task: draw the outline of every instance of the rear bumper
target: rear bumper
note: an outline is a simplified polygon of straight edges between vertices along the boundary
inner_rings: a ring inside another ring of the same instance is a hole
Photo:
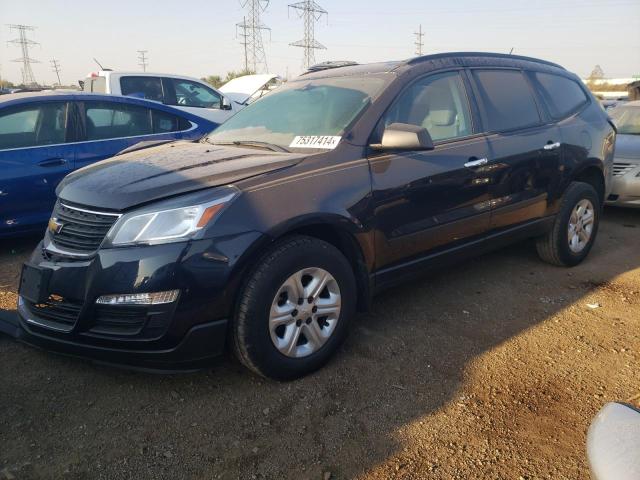
[[[53,338],[34,331],[22,317],[24,313],[1,311],[0,316],[0,331],[26,344],[51,352],[90,360],[95,363],[104,364],[138,370],[166,372],[187,371],[200,369],[213,364],[216,358],[224,352],[227,326],[228,320],[219,320],[198,325],[190,329],[183,338],[175,347],[159,350],[141,350],[91,345],[70,339]]]

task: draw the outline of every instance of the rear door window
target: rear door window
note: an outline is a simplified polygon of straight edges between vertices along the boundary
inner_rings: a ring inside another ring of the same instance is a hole
[[[12,108],[0,113],[0,150],[5,149],[30,147],[52,145],[65,143],[67,120],[67,102],[48,102],[39,104],[32,104],[21,107]]]
[[[581,87],[573,80],[558,75],[536,72],[533,75],[537,82],[542,96],[551,116],[555,119],[559,119],[567,116],[577,111],[588,101],[588,97]]]
[[[120,78],[120,84],[122,95],[146,99],[160,102],[164,101],[163,89],[161,79],[158,77],[140,76],[125,76]]]
[[[471,70],[480,96],[479,100],[484,108],[486,127],[490,132],[498,132],[532,126],[540,123],[540,115],[530,86],[527,80],[520,71],[512,70]]]
[[[184,79],[172,78],[164,78],[165,84],[168,88],[165,97],[165,104],[187,107],[212,108],[218,109],[221,108],[222,97],[212,89],[200,83]]]
[[[86,132],[86,140],[99,140],[130,137],[152,134],[151,115],[151,110],[140,106],[121,104],[113,102],[85,102]]]

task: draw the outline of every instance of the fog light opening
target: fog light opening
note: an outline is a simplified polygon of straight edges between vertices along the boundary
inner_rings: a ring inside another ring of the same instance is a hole
[[[180,290],[172,290],[167,291],[148,293],[126,294],[117,294],[100,296],[96,301],[96,304],[109,305],[154,305],[171,303],[175,301],[178,297]]]

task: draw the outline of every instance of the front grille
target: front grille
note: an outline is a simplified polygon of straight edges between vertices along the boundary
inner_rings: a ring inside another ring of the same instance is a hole
[[[89,331],[93,333],[107,335],[135,335],[139,333],[145,325],[147,318],[147,308],[138,306],[134,307],[118,306],[114,307],[106,306],[96,306],[94,317],[93,326]]]
[[[613,176],[623,176],[635,167],[635,165],[634,164],[619,162],[615,162],[613,166]]]
[[[45,302],[36,304],[28,301],[25,302],[29,310],[38,318],[34,320],[38,323],[44,323],[44,326],[56,329],[67,331],[71,330],[77,321],[80,311],[82,307],[82,303],[62,298],[56,295],[51,295]]]
[[[118,214],[94,211],[57,202],[52,217],[52,221],[57,224],[59,228],[50,228],[51,239],[56,246],[81,252],[92,252],[97,250],[108,232],[119,216]]]

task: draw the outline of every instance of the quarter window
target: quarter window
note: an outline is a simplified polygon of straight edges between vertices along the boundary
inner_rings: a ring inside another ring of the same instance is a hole
[[[65,143],[66,121],[67,104],[63,102],[51,102],[11,109],[0,114],[0,149],[18,148],[51,145]]]
[[[166,96],[165,103],[173,105],[188,107],[213,108],[221,109],[221,96],[212,89],[202,84],[188,80],[171,78],[166,78],[165,81],[169,86],[170,94]]]
[[[98,140],[129,137],[145,135],[153,133],[151,122],[151,113],[149,109],[143,107],[107,102],[85,102],[86,116],[86,136],[87,140]]]
[[[183,118],[160,111],[152,110],[153,126],[153,133],[166,133],[186,130],[190,128],[191,126],[190,122]]]
[[[157,77],[137,76],[127,76],[121,78],[120,81],[121,91],[123,95],[146,99],[161,102],[163,102],[163,91],[161,79]]]
[[[509,130],[531,126],[540,123],[540,116],[530,87],[526,79],[520,71],[508,70],[474,70],[473,74],[479,91],[479,95],[485,111],[488,130],[492,132]]]
[[[458,72],[451,72],[431,76],[418,81],[409,87],[400,97],[385,117],[384,124],[386,126],[392,123],[403,123],[425,127],[434,141],[443,140],[466,136],[472,134],[471,118],[462,80]]]
[[[540,91],[552,117],[558,119],[566,116],[576,111],[589,100],[583,90],[575,81],[558,75],[535,72],[534,76],[540,86]]]

